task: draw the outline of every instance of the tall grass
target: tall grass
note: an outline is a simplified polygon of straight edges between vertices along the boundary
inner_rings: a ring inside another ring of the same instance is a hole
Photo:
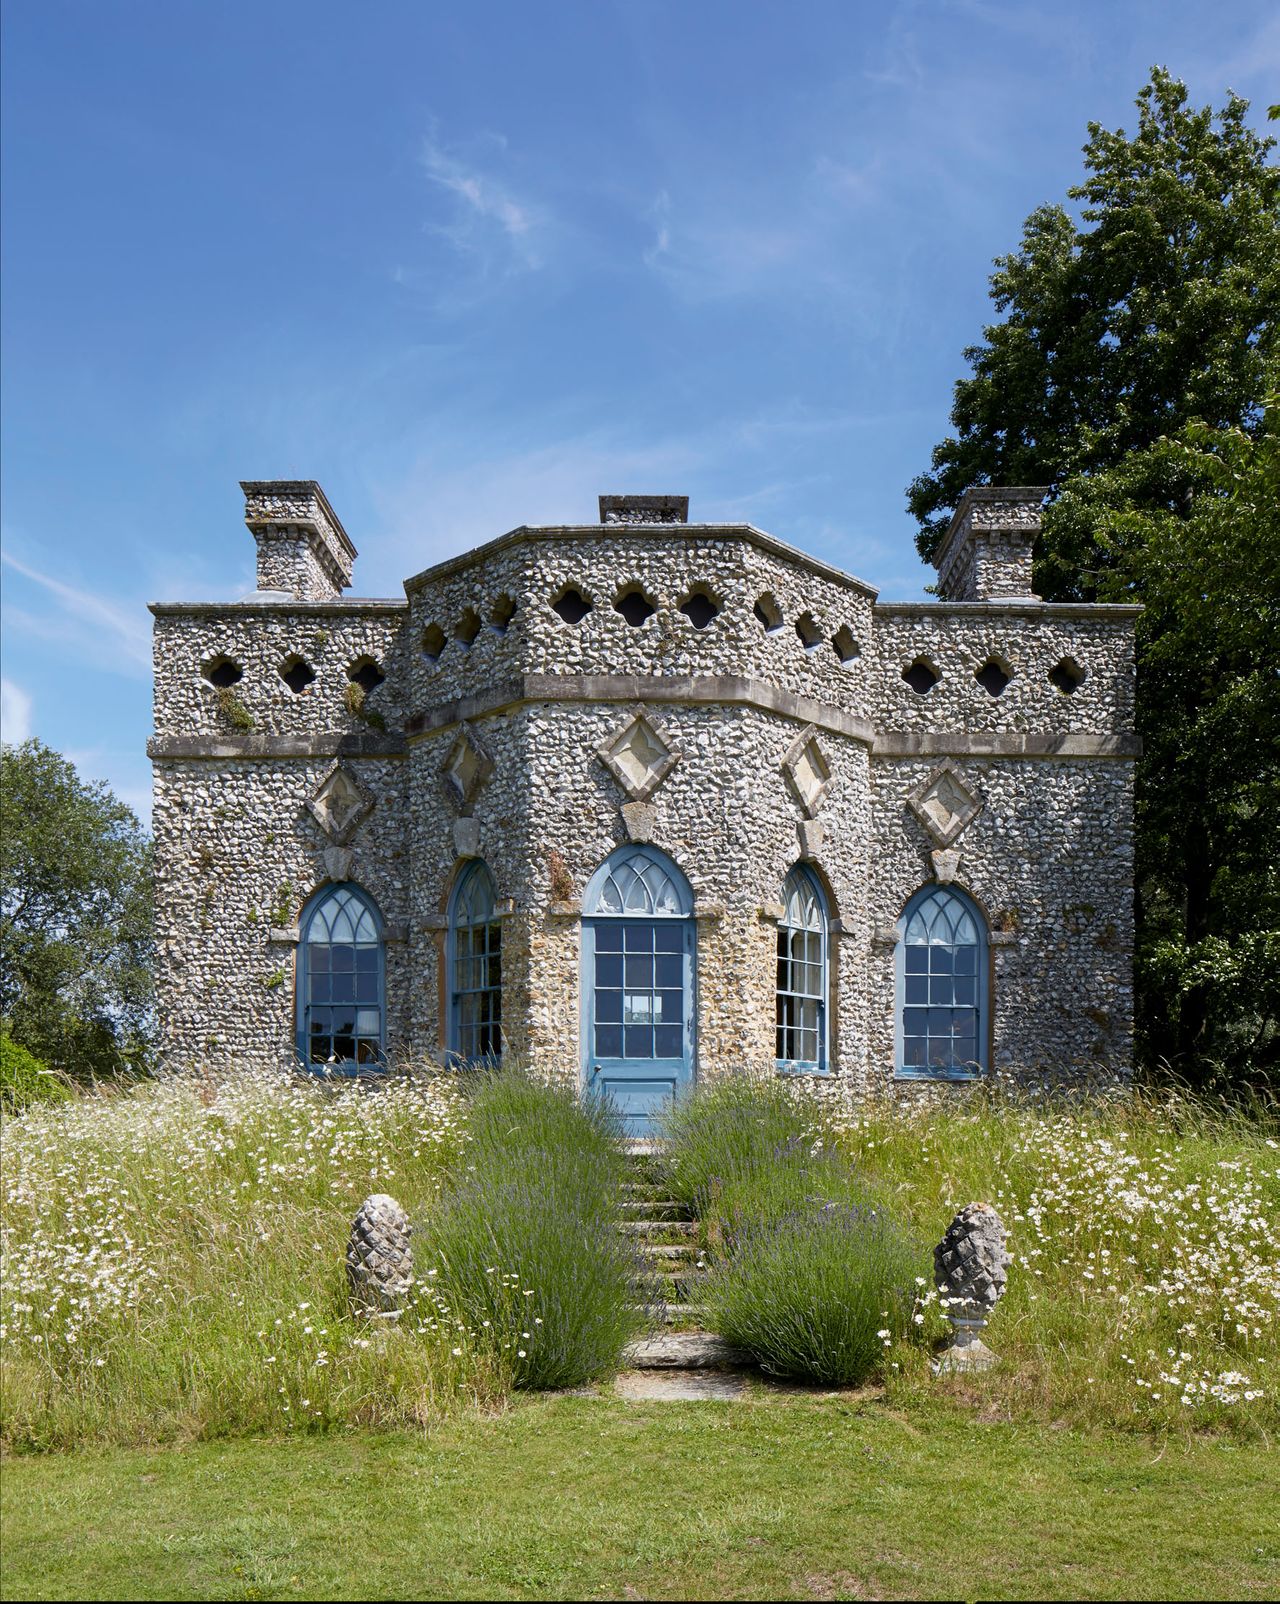
[[[1175,1095],[1034,1096],[993,1083],[961,1095],[870,1106],[841,1120],[831,1139],[925,1242],[936,1242],[957,1209],[975,1198],[993,1202],[1009,1231],[1013,1258],[1007,1290],[984,1337],[1004,1362],[980,1383],[984,1407],[1020,1417],[1191,1432],[1211,1427],[1273,1433],[1280,1427],[1280,1138],[1273,1120]],[[889,1367],[894,1392],[905,1402],[936,1391],[920,1351],[894,1348]],[[924,1334],[941,1342],[946,1332],[931,1289],[922,1293],[916,1315]]]
[[[428,1285],[393,1330],[382,1329],[351,1315],[342,1257],[353,1211],[367,1192],[389,1190],[417,1209],[429,1206],[463,1151],[466,1122],[448,1081],[395,1078],[377,1090],[239,1073],[221,1082],[212,1077],[143,1083],[116,1097],[82,1096],[62,1108],[37,1110],[4,1122],[0,1430],[10,1446],[44,1448],[96,1441],[138,1442],[250,1432],[419,1423],[457,1406],[460,1397],[490,1396],[499,1384],[491,1365]]]
[[[430,1270],[447,1300],[514,1386],[527,1389],[569,1388],[603,1377],[618,1369],[624,1345],[645,1325],[643,1271],[637,1252],[617,1228],[624,1159],[614,1124],[602,1104],[581,1101],[570,1089],[542,1085],[506,1069],[481,1076],[470,1106],[467,1170],[444,1195],[424,1227]]]

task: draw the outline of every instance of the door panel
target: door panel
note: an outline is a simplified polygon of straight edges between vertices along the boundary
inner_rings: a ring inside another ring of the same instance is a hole
[[[655,1133],[663,1111],[692,1084],[694,1060],[694,922],[688,918],[644,919],[601,919],[584,923],[583,1026],[584,1076],[588,1092],[609,1099],[629,1135],[642,1136]]]

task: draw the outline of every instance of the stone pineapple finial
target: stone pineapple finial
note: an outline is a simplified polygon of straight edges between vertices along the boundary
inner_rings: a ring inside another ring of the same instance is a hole
[[[999,1361],[980,1339],[990,1314],[1005,1289],[1011,1256],[1007,1253],[1005,1228],[996,1210],[986,1202],[971,1203],[957,1213],[934,1252],[935,1282],[940,1294],[949,1301],[948,1314],[954,1329],[953,1345],[936,1361],[935,1371],[985,1370]]]
[[[346,1256],[347,1271],[353,1305],[369,1313],[393,1319],[400,1313],[413,1283],[412,1225],[406,1212],[394,1198],[386,1194],[372,1194],[363,1201],[353,1220]]]

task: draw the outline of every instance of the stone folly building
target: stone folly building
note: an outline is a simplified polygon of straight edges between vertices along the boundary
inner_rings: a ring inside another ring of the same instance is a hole
[[[852,1097],[882,1085],[1076,1066],[1125,1073],[1131,1059],[1133,607],[1042,603],[1029,588],[1042,491],[982,488],[965,495],[938,556],[938,601],[884,604],[868,585],[746,524],[689,524],[685,497],[601,496],[599,524],[520,528],[409,579],[397,599],[349,599],[355,548],[315,482],[245,483],[260,588],[240,602],[155,604],[155,777],[160,1028],[169,1067],[212,1061],[371,1073],[387,1062],[512,1057],[614,1100],[638,1132],[679,1089],[744,1070],[792,1073]]]

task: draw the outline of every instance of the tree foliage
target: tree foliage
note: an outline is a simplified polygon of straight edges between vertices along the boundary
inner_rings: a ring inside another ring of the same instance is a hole
[[[1257,435],[1195,423],[1102,473],[1074,478],[1063,490],[1063,504],[1090,529],[1107,562],[1099,585],[1103,600],[1141,600],[1145,609],[1138,623],[1139,676],[1138,727],[1144,743],[1137,784],[1138,1024],[1145,1058],[1171,1063],[1192,1077],[1275,1075],[1280,1067],[1280,720],[1280,394],[1270,395]]]
[[[1063,518],[1054,504],[1067,480],[1113,466],[1194,420],[1219,428],[1257,428],[1266,372],[1280,345],[1280,171],[1265,159],[1274,142],[1255,133],[1246,122],[1248,103],[1231,94],[1222,110],[1188,108],[1186,86],[1157,68],[1137,98],[1140,124],[1132,136],[1091,123],[1084,151],[1086,178],[1067,194],[1082,205],[1078,221],[1060,204],[1041,206],[1025,222],[1020,250],[997,259],[989,293],[1002,318],[963,354],[973,373],[956,384],[951,419],[957,432],[934,447],[931,470],[912,481],[907,503],[921,525],[918,548],[930,560],[963,489],[980,483],[1050,485],[1051,501],[1037,558],[1036,589],[1049,600],[1091,599],[1104,558],[1079,520]]]
[[[103,785],[82,782],[73,765],[37,741],[0,747],[0,1018],[14,1040],[54,1068],[79,1077],[110,1075],[145,1063],[150,1026],[152,937],[150,845],[134,814]]]
[[[1044,484],[1052,487],[1035,568],[1037,590],[1049,600],[1138,601],[1138,725],[1145,744],[1137,775],[1138,1024],[1140,1056],[1199,1080],[1276,1075],[1280,1057],[1280,889],[1276,842],[1280,821],[1280,401],[1280,171],[1267,160],[1272,144],[1244,122],[1248,104],[1231,95],[1221,111],[1188,109],[1185,87],[1158,68],[1138,97],[1139,125],[1133,136],[1089,124],[1085,180],[1068,194],[1084,204],[1077,224],[1062,206],[1043,206],[1028,219],[1018,253],[998,259],[990,293],[1003,317],[966,356],[973,373],[956,384],[952,436],[935,447],[932,468],[907,491],[923,556],[931,556],[959,495],[969,483]]]

